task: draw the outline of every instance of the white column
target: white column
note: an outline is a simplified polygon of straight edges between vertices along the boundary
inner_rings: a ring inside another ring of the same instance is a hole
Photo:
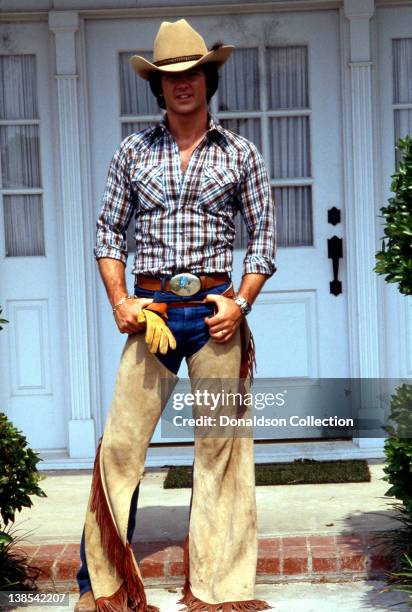
[[[78,105],[78,76],[76,68],[75,37],[79,27],[79,17],[76,12],[64,11],[49,11],[49,28],[55,35],[57,92],[58,102],[59,148],[61,190],[60,195],[64,233],[64,277],[66,293],[65,297],[68,346],[68,375],[71,412],[71,418],[69,422],[69,453],[71,458],[84,458],[93,457],[95,453],[95,431],[94,422],[91,416],[91,400],[86,291],[83,204],[82,197]]]
[[[378,248],[376,232],[376,216],[379,212],[375,196],[376,175],[375,160],[375,140],[373,115],[375,111],[373,101],[371,43],[371,19],[375,11],[374,0],[344,0],[344,13],[349,22],[349,62],[348,90],[346,101],[349,105],[345,158],[347,163],[347,194],[346,208],[347,230],[348,299],[349,333],[352,377],[360,378],[379,378],[381,374],[379,337],[380,329],[378,298],[378,280],[373,268],[376,264],[375,253]],[[379,388],[375,391],[369,382],[361,392],[362,411],[359,417],[370,418],[377,414]],[[356,440],[360,447],[383,447],[383,439],[364,438]]]

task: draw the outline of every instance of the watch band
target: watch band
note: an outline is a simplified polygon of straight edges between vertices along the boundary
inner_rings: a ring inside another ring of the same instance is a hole
[[[235,298],[235,301],[238,305],[243,315],[245,315],[249,314],[252,309],[251,303],[250,305],[245,298],[239,296]]]

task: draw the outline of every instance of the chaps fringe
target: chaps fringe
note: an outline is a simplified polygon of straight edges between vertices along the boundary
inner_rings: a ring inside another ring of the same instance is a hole
[[[184,554],[184,569],[185,579],[184,586],[182,590],[182,598],[176,603],[181,603],[185,605],[188,612],[255,612],[270,609],[274,609],[265,600],[250,600],[226,602],[212,604],[204,602],[193,595],[190,585],[189,568],[189,537],[188,533],[183,544]],[[183,612],[183,607],[180,612]]]
[[[256,369],[256,351],[255,344],[252,332],[249,329],[249,340],[247,343],[246,330],[246,325],[243,321],[240,327],[241,343],[241,362],[239,378],[244,379],[250,378],[250,385],[253,385],[254,379],[254,372]]]
[[[100,467],[100,455],[103,436],[99,439],[94,465],[90,511],[95,512],[95,518],[100,530],[101,544],[110,562],[114,567],[118,576],[123,579],[123,583],[115,593],[108,597],[100,597],[96,599],[96,606],[97,612],[126,612],[130,610],[137,612],[160,612],[158,607],[147,604],[143,583],[136,571],[133,559],[134,555],[129,543],[123,544],[118,534],[116,526],[113,521],[109,506],[104,491]]]
[[[249,385],[252,386],[254,381],[254,370],[256,370],[256,351],[254,339],[251,331],[249,328],[249,340],[247,337],[247,332],[246,321],[242,320],[240,327],[241,349],[241,360],[239,376],[239,390],[242,395],[246,395],[246,382],[249,378]]]

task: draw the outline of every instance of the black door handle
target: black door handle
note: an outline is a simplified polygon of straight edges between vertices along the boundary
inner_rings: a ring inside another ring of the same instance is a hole
[[[343,240],[337,236],[335,234],[332,238],[328,239],[328,258],[332,258],[333,270],[333,279],[330,283],[330,293],[336,296],[342,293],[342,283],[338,280],[339,264],[339,259],[343,257]]]

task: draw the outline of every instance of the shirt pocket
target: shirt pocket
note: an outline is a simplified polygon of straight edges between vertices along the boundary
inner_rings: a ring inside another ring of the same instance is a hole
[[[149,164],[151,165],[138,166],[133,173],[131,180],[133,188],[137,198],[138,206],[138,211],[148,211],[166,208],[164,193],[164,186],[163,182],[164,174],[163,165],[159,164]]]
[[[240,172],[236,167],[226,166],[221,166],[205,165],[203,170],[201,190],[202,189],[200,201],[203,208],[210,212],[216,212],[228,206],[233,200],[238,189],[240,178]]]

